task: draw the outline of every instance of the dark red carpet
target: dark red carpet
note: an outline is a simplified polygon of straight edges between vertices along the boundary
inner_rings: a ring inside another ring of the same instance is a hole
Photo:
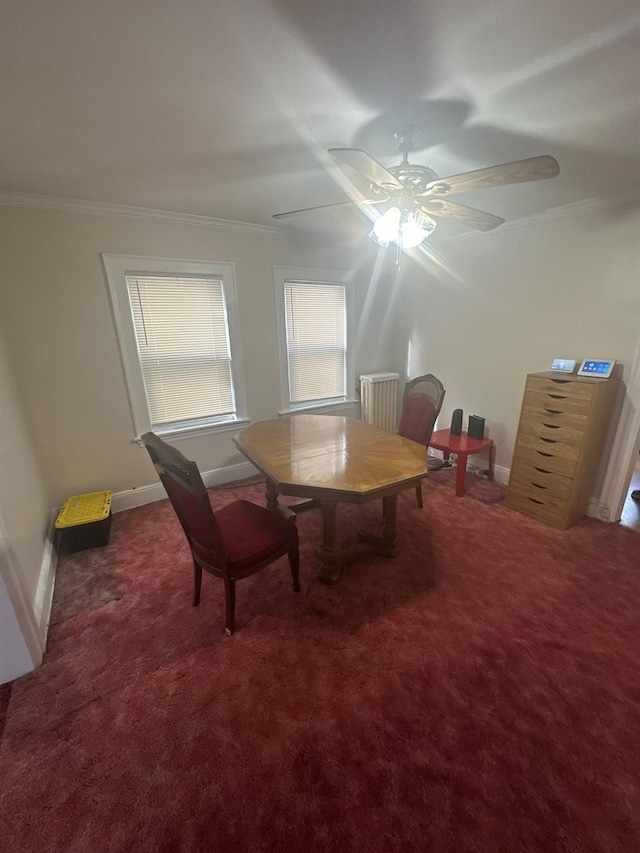
[[[293,594],[285,559],[238,586],[237,633],[230,639],[223,634],[223,583],[206,576],[200,608],[190,608],[191,564],[177,520],[166,502],[115,515],[110,546],[61,559],[49,646],[43,667],[0,692],[0,847],[8,853],[121,853],[247,853],[251,851],[302,853],[425,851],[440,853],[539,851],[640,851],[640,533],[590,520],[564,533],[547,528],[502,506],[455,498],[450,489],[430,483],[421,512],[411,491],[399,500],[400,558],[354,562],[336,587],[321,586],[315,579],[319,521],[315,510],[300,516],[302,594]],[[340,535],[349,539],[360,525],[376,528],[380,507],[340,507]],[[241,496],[261,501],[260,485],[213,493],[214,505]]]

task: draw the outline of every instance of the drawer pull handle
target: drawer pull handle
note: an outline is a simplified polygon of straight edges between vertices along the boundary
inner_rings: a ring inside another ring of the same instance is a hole
[[[547,474],[551,473],[549,470],[541,467],[535,466],[533,466],[535,470],[539,471],[538,472]]]
[[[543,505],[543,502],[529,497],[528,499],[532,502],[537,503],[535,504]]]
[[[550,429],[556,429],[561,428],[560,425],[556,424],[543,423],[543,427],[544,426]]]
[[[553,454],[542,452],[544,451],[535,451],[535,452],[544,457],[550,458],[554,455]]]
[[[548,438],[540,436],[539,435],[540,440],[546,443],[551,443],[553,444],[558,443],[555,440]]]
[[[551,394],[546,395],[552,398],[552,399],[563,400],[567,399],[565,395]]]
[[[544,486],[544,485],[533,482],[531,482],[531,485],[539,489],[546,489],[549,487]]]
[[[545,407],[544,408],[544,409],[547,413],[552,414],[560,414],[563,412],[560,410],[552,409]]]
[[[551,380],[552,382],[556,384],[569,384],[567,383],[571,380],[552,379]]]

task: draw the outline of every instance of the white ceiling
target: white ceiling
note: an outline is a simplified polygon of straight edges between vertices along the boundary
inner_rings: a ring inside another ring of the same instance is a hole
[[[68,0],[3,0],[0,33],[0,190],[140,206],[270,225],[273,213],[346,199],[331,173],[328,146],[362,146],[388,166],[398,162],[391,131],[407,118],[424,126],[423,148],[410,159],[428,165],[442,176],[545,153],[556,156],[562,175],[551,181],[494,189],[455,198],[513,220],[583,199],[640,191],[640,8],[637,0],[334,0],[110,0],[106,3]],[[353,227],[360,214],[318,212],[283,221],[283,228]]]

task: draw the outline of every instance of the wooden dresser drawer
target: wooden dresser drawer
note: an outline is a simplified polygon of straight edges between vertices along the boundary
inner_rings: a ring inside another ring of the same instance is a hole
[[[583,432],[587,422],[587,415],[585,414],[566,410],[564,406],[560,409],[541,405],[528,405],[525,400],[522,409],[522,417],[526,417],[548,425],[556,425],[572,427]]]
[[[565,529],[566,505],[564,511],[557,508],[535,500],[526,496],[510,492],[506,501],[506,506],[523,514],[529,516],[556,528],[561,529]]]
[[[590,410],[592,402],[590,397],[570,397],[565,395],[561,392],[548,393],[535,390],[526,390],[523,399],[523,407],[530,408],[542,408],[548,411],[563,413],[568,413],[570,412],[587,416]]]
[[[548,437],[533,434],[525,432],[521,432],[519,438],[518,447],[530,450],[539,451],[547,453],[551,456],[556,456],[571,460],[575,463],[578,460],[580,452],[580,445],[576,444],[575,445],[564,443]]]
[[[570,497],[573,483],[572,478],[551,472],[541,472],[537,467],[520,465],[512,468],[508,488],[531,497],[538,497],[542,495],[557,498],[566,501]]]
[[[515,495],[539,506],[543,506],[556,511],[560,514],[565,514],[568,503],[568,494],[560,495],[552,493],[551,489],[540,488],[537,485],[517,477],[509,480],[509,496]]]
[[[522,469],[526,470],[530,468],[534,472],[543,473],[553,473],[561,475],[565,477],[572,478],[576,468],[576,460],[561,456],[555,456],[547,450],[532,450],[518,445],[512,462],[511,471],[518,472]]]
[[[523,408],[530,409],[543,409],[554,412],[575,412],[575,414],[588,416],[591,407],[591,399],[587,397],[564,397],[557,394],[545,394],[541,391],[527,391],[522,400]]]
[[[529,376],[526,383],[525,390],[525,394],[529,392],[540,393],[561,400],[565,399],[578,400],[588,400],[590,404],[593,397],[595,387],[593,384],[564,379],[558,379]]]
[[[526,433],[556,442],[578,447],[582,445],[584,434],[584,427],[577,427],[570,425],[565,425],[547,420],[542,421],[536,416],[531,415],[526,409],[522,414],[520,422],[520,429],[522,433]]]

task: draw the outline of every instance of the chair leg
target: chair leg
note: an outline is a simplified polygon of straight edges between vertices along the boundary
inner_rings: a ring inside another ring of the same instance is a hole
[[[422,489],[421,483],[416,486],[416,497],[418,506],[421,510],[423,508],[423,504]]]
[[[299,549],[297,541],[292,547],[288,553],[288,556],[290,567],[293,583],[293,589],[296,593],[300,591],[299,576]]]
[[[225,630],[227,635],[231,636],[234,632],[235,612],[235,580],[226,577],[224,578],[225,590],[225,601],[226,611]]]
[[[202,575],[202,569],[197,563],[194,558],[193,562],[194,574],[194,584],[192,606],[196,606],[199,604],[200,598]]]

